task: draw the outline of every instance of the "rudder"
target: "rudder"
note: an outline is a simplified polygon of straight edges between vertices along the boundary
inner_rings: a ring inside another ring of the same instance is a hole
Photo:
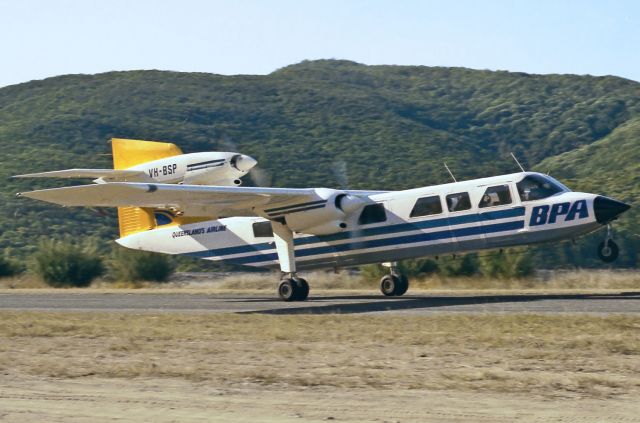
[[[182,150],[172,143],[114,138],[111,140],[113,157],[114,169],[126,169],[139,164],[163,158],[182,154]],[[118,207],[118,217],[120,238],[135,233],[149,230],[156,228],[156,222],[153,209],[149,208],[129,207]]]

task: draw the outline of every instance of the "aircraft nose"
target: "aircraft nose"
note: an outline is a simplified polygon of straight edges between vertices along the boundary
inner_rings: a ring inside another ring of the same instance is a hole
[[[246,155],[238,155],[240,156],[236,156],[235,160],[233,163],[234,167],[241,171],[246,172],[253,168],[257,163],[257,161],[251,157]]]
[[[623,202],[602,196],[597,196],[594,200],[594,209],[597,223],[606,224],[616,219],[619,215],[628,210],[631,206]]]

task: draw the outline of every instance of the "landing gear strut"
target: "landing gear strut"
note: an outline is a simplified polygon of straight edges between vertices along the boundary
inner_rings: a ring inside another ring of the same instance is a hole
[[[616,260],[619,254],[619,248],[617,244],[613,241],[612,236],[612,228],[611,224],[607,224],[607,234],[605,240],[599,244],[597,253],[599,258],[606,263],[610,263]]]
[[[288,302],[293,301],[303,301],[308,298],[309,290],[309,285],[306,280],[297,276],[296,271],[295,254],[292,231],[284,224],[273,220],[271,223],[274,235],[274,239],[281,270],[283,274],[282,278],[278,286],[278,294],[281,299]]]
[[[380,289],[382,293],[386,296],[400,296],[406,293],[407,289],[408,291],[409,283],[408,278],[404,275],[397,273],[396,263],[386,263],[382,265],[390,268],[390,274],[383,277],[380,282]]]

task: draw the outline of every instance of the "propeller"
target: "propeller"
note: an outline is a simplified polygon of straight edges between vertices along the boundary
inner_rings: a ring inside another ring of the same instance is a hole
[[[261,187],[270,187],[273,181],[271,173],[265,169],[261,168],[256,165],[249,173],[250,178],[256,186]]]
[[[348,167],[346,161],[339,159],[333,163],[332,169],[339,189],[345,190],[349,189]],[[346,213],[351,213],[357,211],[358,208],[361,208],[361,205],[354,202],[349,202],[351,195],[345,195],[340,201],[339,207]],[[355,245],[356,249],[362,245],[362,241],[352,241],[355,239],[362,237],[363,232],[360,226],[356,225],[353,229],[348,229],[350,243]]]
[[[272,175],[266,170],[258,166],[258,164],[252,162],[251,164],[249,174],[248,172],[249,177],[254,184],[259,187],[270,187],[272,184]],[[230,136],[224,136],[220,143],[223,148],[237,153],[242,154],[235,142],[234,142]]]

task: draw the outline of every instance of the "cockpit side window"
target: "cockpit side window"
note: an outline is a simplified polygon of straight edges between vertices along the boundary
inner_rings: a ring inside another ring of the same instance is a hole
[[[541,175],[529,175],[516,184],[521,201],[525,202],[543,199],[549,197],[558,193],[566,191],[566,188],[561,185],[550,178],[546,178]]]
[[[479,204],[479,208],[491,207],[510,204],[512,203],[512,199],[508,185],[500,185],[498,186],[488,187],[482,197]]]

